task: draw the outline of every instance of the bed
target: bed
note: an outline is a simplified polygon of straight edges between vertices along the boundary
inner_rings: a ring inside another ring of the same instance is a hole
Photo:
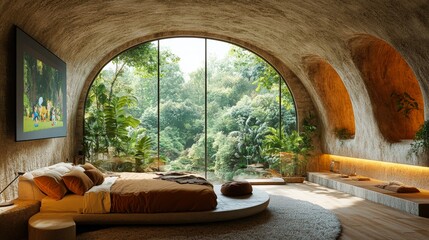
[[[28,222],[29,240],[35,239],[54,240],[59,236],[63,239],[76,239],[76,225],[83,225],[166,224],[182,224],[225,221],[247,217],[264,211],[269,203],[269,196],[266,192],[256,189],[250,195],[235,197],[229,197],[222,194],[220,185],[213,186],[198,177],[184,178],[166,175],[134,173],[122,173],[111,176],[103,176],[101,184],[97,179],[91,179],[95,186],[84,184],[68,185],[68,187],[84,187],[72,189],[83,194],[72,194],[69,189],[63,190],[61,183],[65,180],[75,179],[72,172],[82,175],[81,170],[76,171],[75,167],[68,163],[60,163],[44,168],[29,172],[20,177],[18,185],[19,198],[23,200],[29,199],[41,201],[41,211],[30,218]],[[43,193],[36,184],[39,178],[55,179],[54,185],[49,185]],[[44,194],[54,189],[61,195],[51,197]],[[91,172],[97,172],[97,170],[84,170]],[[134,190],[137,184],[138,192]]]
[[[83,170],[68,163],[60,163],[49,167],[37,170],[24,174],[19,180],[19,199],[33,199],[41,201],[41,212],[70,212],[84,214],[125,213],[156,213],[189,212],[208,211],[216,209],[217,203],[217,196],[212,185],[198,176],[190,174],[184,175],[161,175],[153,173],[118,173],[112,176],[104,176],[102,181],[99,185],[82,183],[85,174],[78,172],[86,172],[87,168]],[[67,184],[67,179],[72,178],[72,184]],[[46,186],[39,183],[41,178]],[[60,186],[64,183],[66,189]],[[58,187],[54,194],[51,192]]]

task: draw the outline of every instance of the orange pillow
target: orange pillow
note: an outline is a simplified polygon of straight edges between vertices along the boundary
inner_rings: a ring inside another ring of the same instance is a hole
[[[62,199],[67,192],[67,188],[65,186],[60,174],[58,172],[50,170],[48,170],[41,175],[34,178],[34,181],[37,187],[44,193],[48,196],[56,200],[58,200]]]
[[[97,169],[90,169],[83,172],[93,181],[93,182],[95,186],[102,184],[104,181],[104,176],[102,172]]]
[[[79,195],[84,195],[84,193],[94,186],[94,184],[90,178],[80,170],[75,169],[68,172],[70,173],[65,174],[62,178],[67,188],[68,189],[72,192]]]

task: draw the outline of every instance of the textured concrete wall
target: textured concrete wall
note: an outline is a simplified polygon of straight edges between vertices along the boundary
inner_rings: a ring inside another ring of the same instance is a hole
[[[111,1],[22,0],[10,1],[0,1],[0,137],[2,141],[0,148],[0,188],[12,177],[15,170],[27,170],[72,158],[79,148],[82,128],[81,124],[83,100],[90,82],[105,63],[125,49],[141,42],[167,36],[190,35],[206,36],[229,41],[249,48],[267,58],[284,76],[296,98],[300,117],[315,109],[322,120],[322,130],[329,129],[328,112],[324,107],[323,98],[318,97],[317,90],[309,78],[308,69],[302,59],[308,56],[318,56],[328,62],[340,76],[349,94],[355,117],[356,134],[354,139],[343,142],[338,141],[331,131],[322,132],[321,146],[324,153],[419,165],[427,165],[426,159],[421,158],[405,159],[410,142],[389,143],[381,135],[373,114],[373,106],[359,70],[352,59],[348,41],[358,35],[367,34],[383,40],[397,50],[412,69],[420,86],[424,103],[425,120],[429,118],[429,67],[427,63],[429,59],[429,5],[426,0],[406,1],[349,1],[329,0],[323,1],[301,0],[282,1],[270,0],[239,0],[235,1],[223,0],[174,1],[170,0],[157,0],[137,1],[133,0]],[[13,25],[17,25],[61,58],[67,63],[68,89],[68,137],[62,138],[16,143],[14,139],[14,118],[12,113],[14,108],[14,51]]]

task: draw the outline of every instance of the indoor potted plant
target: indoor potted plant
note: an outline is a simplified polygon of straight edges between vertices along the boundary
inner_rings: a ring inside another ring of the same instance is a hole
[[[305,178],[307,161],[309,154],[313,147],[312,144],[312,136],[316,126],[304,122],[303,127],[304,131],[300,133],[296,131],[292,131],[289,135],[279,129],[269,128],[268,133],[264,141],[264,145],[265,153],[277,159],[279,170],[286,182],[303,182]]]
[[[291,183],[302,183],[305,178],[305,172],[307,161],[307,155],[309,149],[304,146],[304,139],[297,131],[293,131],[292,133],[286,136],[286,142],[288,143],[288,147],[284,149],[288,154],[280,159],[281,163],[283,178],[286,182]]]

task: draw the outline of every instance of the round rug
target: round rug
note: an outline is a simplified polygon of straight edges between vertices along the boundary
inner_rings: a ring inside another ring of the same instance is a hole
[[[241,239],[245,240],[254,239],[324,239],[337,239],[341,232],[341,226],[339,220],[332,212],[312,203],[292,199],[284,196],[270,195],[270,202],[268,208],[264,211],[256,215],[245,218],[232,221],[186,225],[171,225],[153,226],[149,225],[117,226],[106,227],[96,226],[78,226],[77,240],[108,240],[124,239],[128,240],[147,239],[200,239]]]

